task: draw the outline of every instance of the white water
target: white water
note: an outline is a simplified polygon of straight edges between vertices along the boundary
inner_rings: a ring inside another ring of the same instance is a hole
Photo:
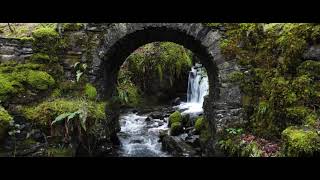
[[[187,102],[182,102],[177,108],[185,110],[181,113],[186,114],[196,114],[201,113],[203,112],[203,108],[202,108],[204,100],[204,97],[208,94],[209,90],[208,79],[207,74],[205,70],[202,66],[201,64],[196,64],[196,65],[192,67],[191,71],[189,73],[188,83],[187,98]]]
[[[167,121],[163,122],[162,120],[157,120],[157,119],[147,122],[145,120],[148,116],[140,116],[135,113],[126,113],[128,114],[123,114],[120,118],[121,131],[118,135],[121,143],[121,147],[120,152],[121,156],[138,157],[148,157],[169,156],[161,150],[161,142],[159,142],[159,131],[162,129],[167,129]]]

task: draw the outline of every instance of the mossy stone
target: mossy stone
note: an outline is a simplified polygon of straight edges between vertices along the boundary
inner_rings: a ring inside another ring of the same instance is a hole
[[[97,91],[95,87],[91,84],[87,83],[85,86],[85,95],[91,100],[95,100],[97,97]]]
[[[12,122],[13,118],[1,105],[0,108],[0,140],[4,140],[2,139],[6,136],[7,132],[10,122],[11,120]]]
[[[182,123],[182,116],[180,112],[178,111],[176,111],[170,115],[169,118],[169,126],[170,126],[174,123]]]
[[[170,133],[172,136],[176,136],[182,133],[183,127],[182,129],[182,124],[179,122],[173,122],[175,123],[171,124]]]
[[[310,156],[319,155],[320,149],[320,137],[316,131],[311,129],[294,127],[295,126],[291,126],[286,129],[282,132],[283,149],[283,153],[287,156],[293,157],[306,156]]]

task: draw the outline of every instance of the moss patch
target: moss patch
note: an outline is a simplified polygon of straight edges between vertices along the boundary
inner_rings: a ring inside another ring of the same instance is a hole
[[[55,85],[55,81],[52,76],[47,73],[43,71],[39,70],[42,66],[37,64],[28,63],[26,64],[6,63],[0,65],[0,100],[5,101],[17,94],[23,93],[27,90],[34,92],[47,90]]]
[[[296,127],[288,127],[288,128],[284,130],[282,134],[283,146],[283,153],[287,156],[295,157],[302,156],[310,156],[319,155],[320,149],[320,138],[316,131],[315,131],[311,129],[304,129],[302,128],[300,129]]]
[[[9,126],[10,121],[14,120],[13,119],[12,115],[11,117],[10,115],[1,105],[0,107],[0,140],[2,140],[6,134]]]
[[[92,121],[105,119],[105,103],[98,103],[91,101],[85,101],[78,99],[65,99],[61,98],[63,99],[56,99],[52,101],[46,101],[34,106],[24,107],[22,110],[22,112],[27,119],[39,125],[48,127],[55,118],[60,115],[66,113],[71,113],[76,111],[80,109],[84,104],[85,102],[87,109],[88,107],[88,113],[87,115],[89,120],[94,120]]]
[[[30,72],[26,72],[26,82],[32,86],[34,88],[40,90],[45,90],[51,87],[55,84],[55,81],[48,73],[40,71],[28,71]]]
[[[170,126],[174,123],[182,123],[182,116],[180,112],[178,111],[176,111],[170,115],[169,118],[169,126]]]
[[[94,100],[97,98],[97,92],[96,88],[92,85],[88,83],[85,85],[85,94],[89,99]]]
[[[194,126],[197,133],[200,133],[202,129],[203,130],[205,127],[204,119],[201,115],[201,117],[199,117],[196,119],[195,126]]]

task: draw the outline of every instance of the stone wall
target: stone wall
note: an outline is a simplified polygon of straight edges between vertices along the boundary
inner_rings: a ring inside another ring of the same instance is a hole
[[[0,63],[2,63],[15,60],[18,61],[22,61],[26,59],[28,57],[32,55],[32,45],[31,43],[27,43],[18,39],[6,38],[0,38]]]

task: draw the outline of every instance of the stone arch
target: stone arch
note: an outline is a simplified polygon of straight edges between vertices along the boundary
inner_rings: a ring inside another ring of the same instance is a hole
[[[209,121],[211,134],[215,134],[216,130],[216,120],[219,110],[229,108],[233,109],[238,108],[240,101],[240,92],[238,88],[233,86],[226,82],[227,74],[238,69],[237,65],[231,61],[227,62],[221,54],[218,43],[221,38],[221,33],[217,30],[213,30],[200,23],[113,23],[104,28],[104,35],[96,52],[96,56],[94,59],[93,66],[96,82],[101,89],[99,90],[101,95],[107,99],[113,96],[115,91],[118,72],[120,67],[129,55],[136,49],[145,44],[157,41],[170,41],[182,45],[197,54],[200,58],[201,63],[203,64],[207,71],[209,82],[209,94],[205,99],[204,106],[204,115]],[[110,117],[107,121],[107,127],[115,127],[115,118]],[[112,134],[116,134],[115,128],[107,130]],[[210,148],[214,146],[214,140],[212,140],[213,144],[209,144]]]

